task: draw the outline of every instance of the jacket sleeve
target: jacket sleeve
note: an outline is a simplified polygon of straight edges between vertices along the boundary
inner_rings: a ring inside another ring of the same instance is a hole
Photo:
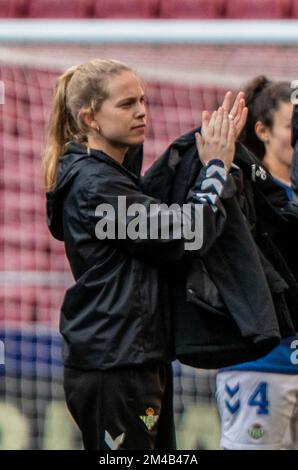
[[[107,240],[134,255],[145,255],[161,261],[181,259],[185,251],[198,251],[203,252],[208,249],[221,232],[226,218],[226,214],[220,199],[234,195],[233,179],[228,175],[221,160],[212,160],[208,165],[202,169],[188,195],[186,203],[182,206],[175,204],[168,206],[159,200],[144,194],[138,186],[124,174],[120,173],[108,179],[106,175],[92,175],[92,179],[85,184],[86,191],[85,209],[82,213],[82,219],[90,234],[99,240]]]

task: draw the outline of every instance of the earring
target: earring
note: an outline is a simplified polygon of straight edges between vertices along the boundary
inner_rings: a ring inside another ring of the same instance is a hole
[[[100,131],[100,129],[98,123],[96,128],[99,133]]]

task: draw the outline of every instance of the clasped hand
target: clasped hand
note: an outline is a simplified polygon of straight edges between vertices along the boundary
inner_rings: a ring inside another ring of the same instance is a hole
[[[245,107],[244,92],[239,92],[232,106],[232,92],[228,91],[221,106],[210,116],[207,111],[203,111],[202,116],[202,122],[201,133],[196,133],[196,142],[200,159],[203,165],[207,165],[209,161],[216,158],[223,161],[226,169],[229,170],[233,162],[235,151],[235,143],[241,132],[245,124],[247,117],[247,107]]]

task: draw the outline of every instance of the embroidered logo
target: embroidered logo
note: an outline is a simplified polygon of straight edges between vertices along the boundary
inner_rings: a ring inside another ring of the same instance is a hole
[[[122,443],[123,443],[125,435],[125,433],[123,433],[114,439],[111,436],[108,431],[105,431],[105,442],[109,449],[113,450],[117,450]]]
[[[144,423],[149,431],[154,427],[157,422],[159,418],[159,416],[154,414],[154,409],[150,407],[146,409],[146,415],[140,416],[140,418]]]
[[[252,427],[248,429],[248,433],[252,439],[257,440],[263,437],[265,433],[265,431],[263,427],[259,424],[257,423],[252,426]]]
[[[267,178],[267,174],[265,170],[261,166],[254,164],[252,166],[252,181],[254,181],[255,182],[257,178],[261,178],[264,182]]]

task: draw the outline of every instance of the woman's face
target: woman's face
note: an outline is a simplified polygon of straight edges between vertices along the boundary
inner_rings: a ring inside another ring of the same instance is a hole
[[[111,78],[108,84],[108,92],[109,96],[103,103],[100,110],[95,114],[94,118],[100,129],[99,134],[99,138],[110,147],[127,147],[143,143],[146,123],[146,112],[144,91],[140,80],[133,72],[125,71]]]
[[[291,146],[291,122],[292,118],[293,106],[291,103],[281,102],[280,106],[278,110],[274,112],[273,121],[273,125],[271,129],[267,129],[268,135],[267,142],[265,142],[266,154],[273,158],[277,159],[280,163],[289,167],[291,166],[292,159],[293,155],[293,149]]]

